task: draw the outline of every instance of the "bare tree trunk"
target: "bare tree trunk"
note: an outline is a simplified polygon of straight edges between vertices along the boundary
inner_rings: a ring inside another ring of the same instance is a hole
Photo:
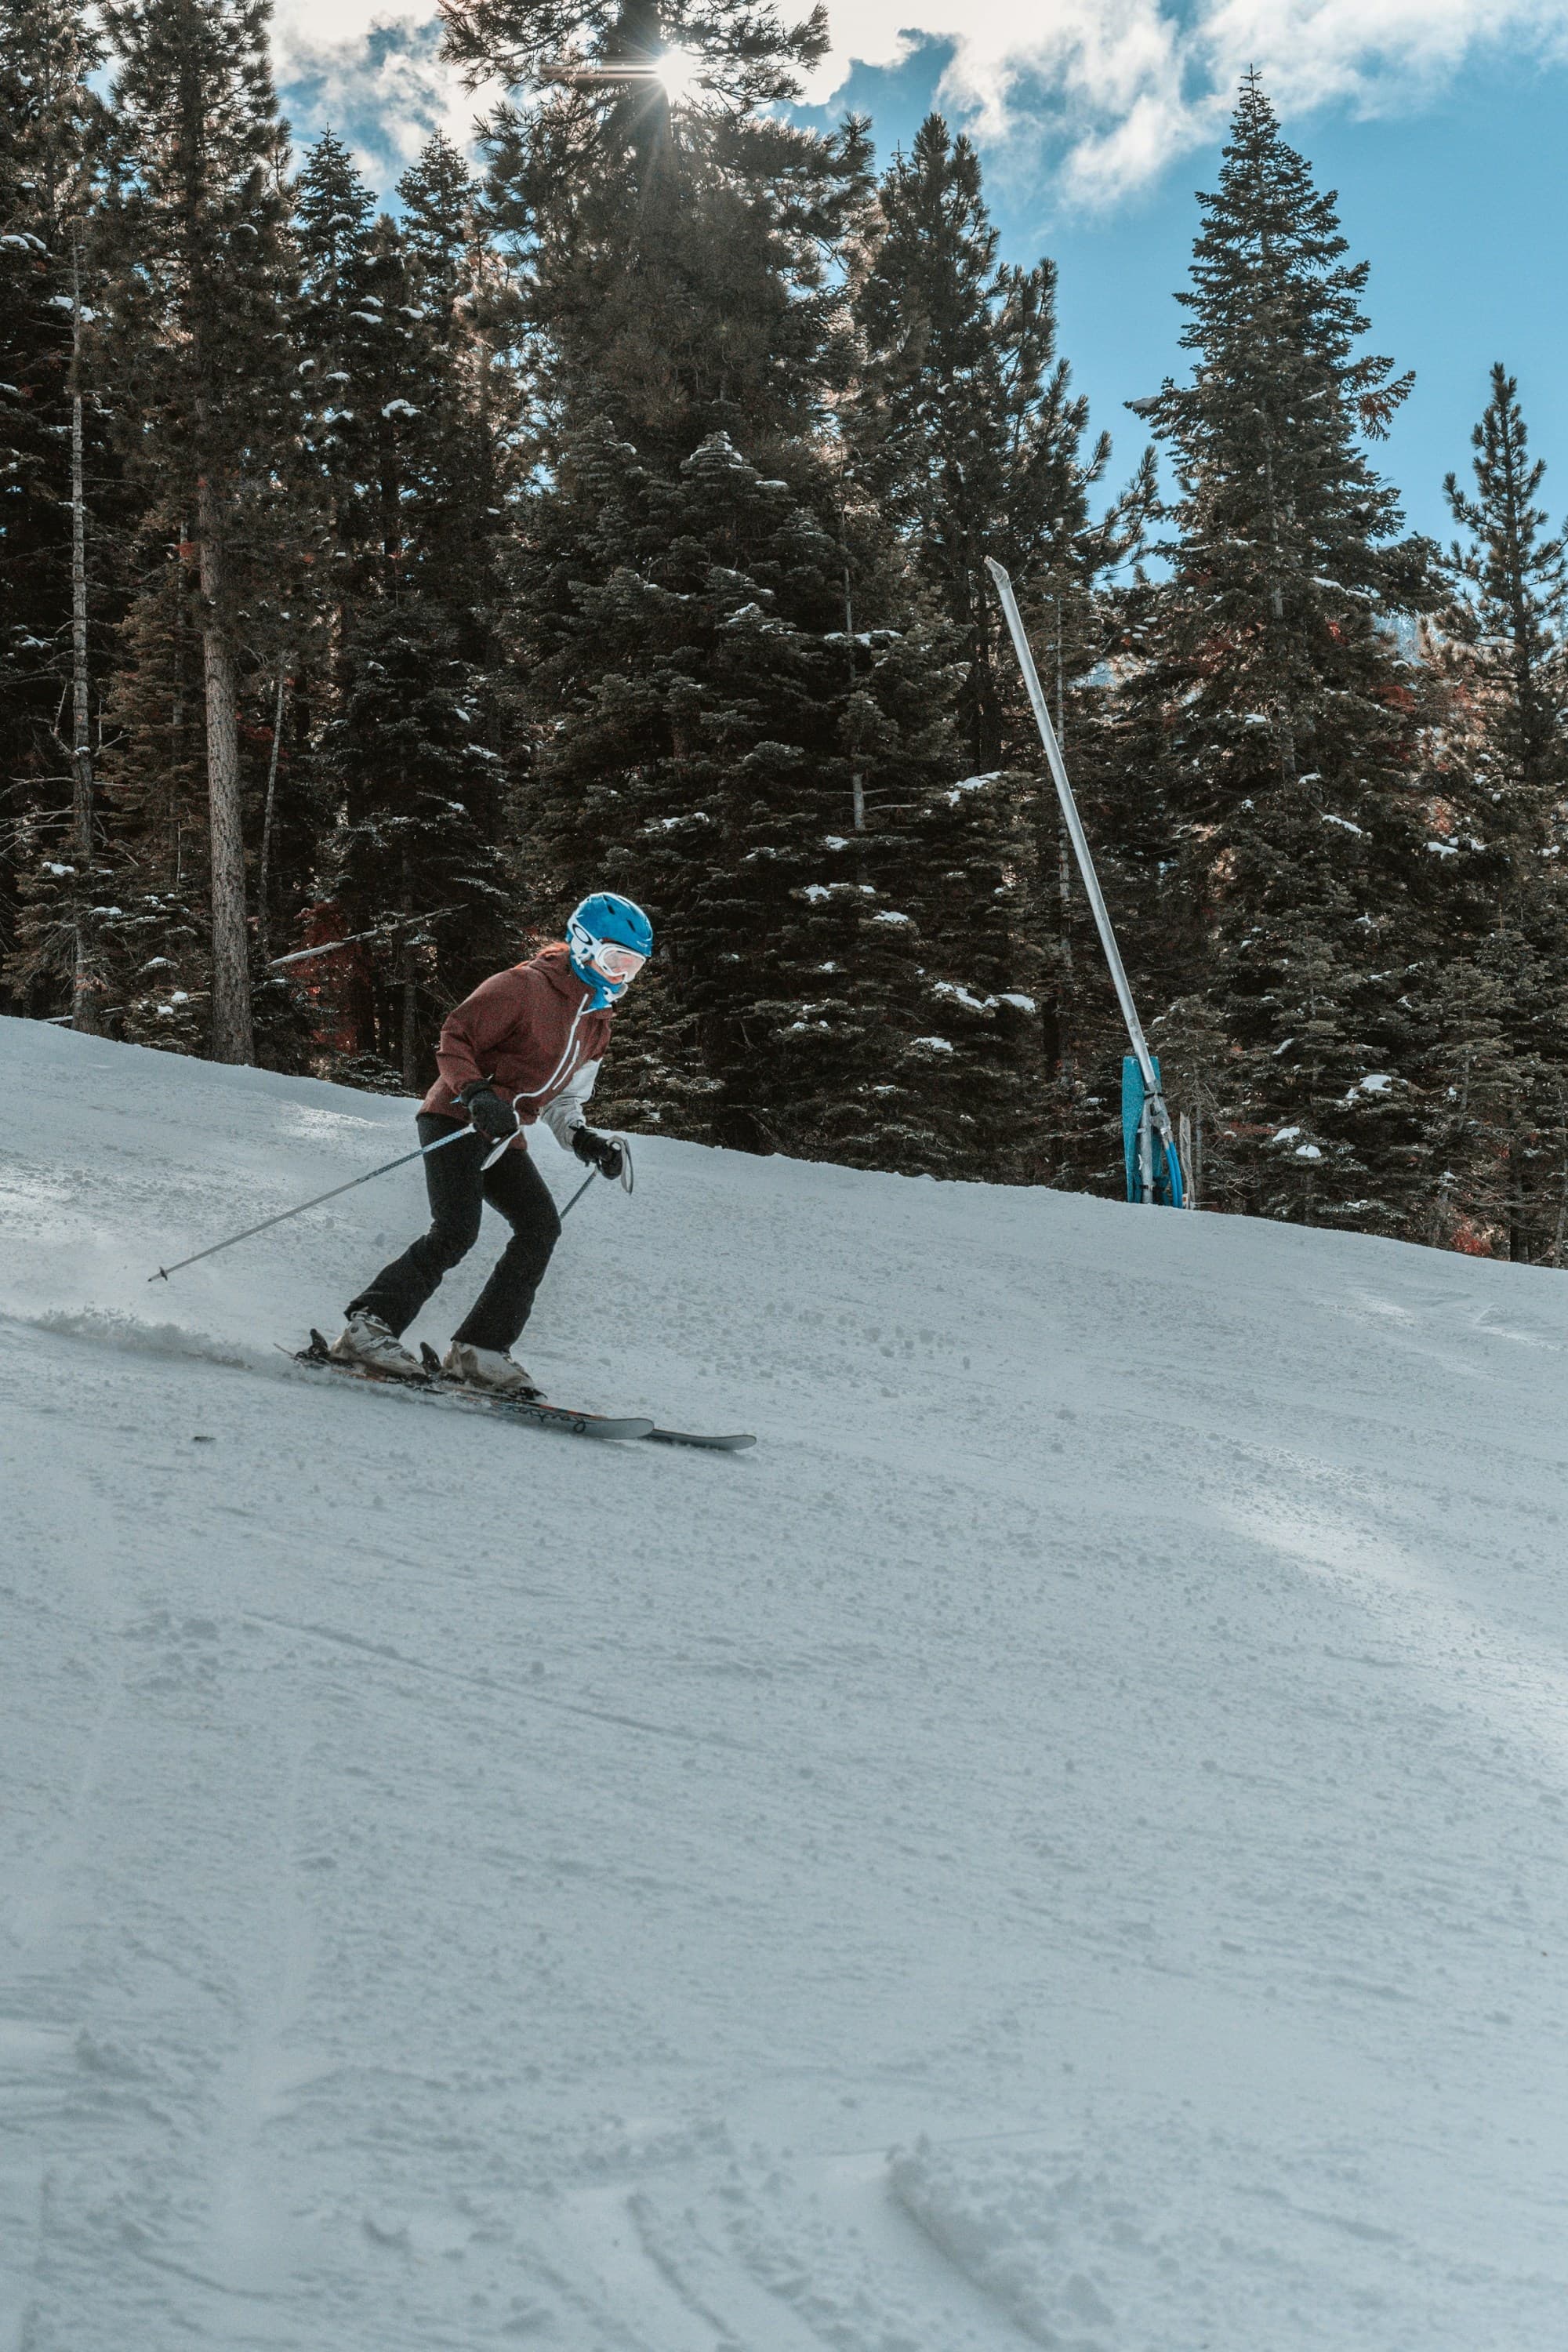
[[[400,1057],[404,1085],[412,1093],[421,1091],[418,1083],[417,980],[412,931],[405,931],[401,957],[401,1022]],[[402,853],[402,896],[405,913],[411,904],[408,850],[405,843]]]
[[[81,305],[79,250],[73,238],[72,254],[71,472],[72,747],[73,822],[77,877],[74,932],[72,1026],[80,1032],[96,1033],[100,989],[91,906],[97,896],[93,875],[96,850],[93,767],[90,746],[83,403],[81,388]]]
[[[1282,563],[1276,499],[1271,439],[1266,429],[1264,439],[1265,475],[1270,547],[1269,606],[1275,621],[1283,623],[1285,615],[1281,582]],[[1299,771],[1295,726],[1282,689],[1278,701],[1278,735],[1281,781],[1288,785],[1295,782]]]
[[[844,624],[847,687],[850,697],[856,692],[857,672],[851,574],[847,552],[844,543],[844,517],[841,504],[839,512],[841,567],[845,619]],[[852,829],[858,834],[866,831],[863,774],[858,770],[851,776]]]
[[[1059,809],[1052,809],[1057,835],[1057,872],[1059,964],[1058,1003],[1062,1009],[1057,1026],[1053,1057],[1060,1083],[1071,1087],[1076,1073],[1075,1025],[1079,1011],[1071,925],[1073,865],[1069,838]]]
[[[259,961],[264,967],[270,960],[269,901],[268,897],[271,843],[287,678],[287,659],[279,661],[258,882],[258,932]]]
[[[1506,1209],[1508,1227],[1508,1258],[1510,1263],[1524,1263],[1528,1255],[1523,1223],[1523,1189],[1522,1157],[1517,1126],[1510,1130],[1506,1150],[1506,1162],[1508,1171]]]
[[[233,650],[221,613],[222,551],[215,493],[205,478],[197,488],[201,585],[204,598],[203,635],[209,794],[212,941],[212,1058],[223,1062],[250,1065],[254,1057],[246,916],[246,897],[237,719],[237,685]]]
[[[841,499],[838,512],[844,612],[844,626],[847,691],[853,698],[857,682],[857,652],[854,625],[851,571],[845,538],[844,509]],[[857,836],[863,836],[866,831],[866,804],[863,772],[857,767],[851,777],[851,806],[852,830]],[[857,843],[857,876],[864,885],[866,866],[863,840]]]
[[[405,941],[402,953],[402,988],[401,1062],[404,1084],[410,1093],[420,1093],[417,1013],[417,984],[414,947]]]

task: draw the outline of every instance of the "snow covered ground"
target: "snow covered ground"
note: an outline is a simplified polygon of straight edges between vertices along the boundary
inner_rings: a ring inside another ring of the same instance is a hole
[[[636,1197],[596,1187],[570,1222],[525,1353],[569,1401],[761,1434],[741,1457],[590,1445],[384,1391],[326,1388],[284,1358],[419,1221],[413,1169],[152,1288],[149,1270],[411,1142],[407,1105],[1,1023],[0,1234],[0,2348],[14,2352],[170,2352],[181,2344],[374,2352],[531,2344],[563,2352],[1559,2352],[1568,2338],[1568,1622],[1563,1278],[1375,1242],[645,1143]],[[421,1327],[440,1340],[481,1272],[473,1259]],[[578,1171],[543,1139],[540,1164],[563,1193]]]

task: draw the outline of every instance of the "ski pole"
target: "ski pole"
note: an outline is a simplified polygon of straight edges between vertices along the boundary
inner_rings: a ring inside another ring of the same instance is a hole
[[[169,1278],[170,1275],[220,1252],[359,1186],[476,1132],[470,1126],[464,1126],[450,1135],[399,1157],[366,1173],[234,1234],[147,1277],[148,1282]],[[597,1170],[589,1176],[559,1213],[563,1219],[596,1179]],[[632,1190],[630,1150],[623,1139],[624,1168],[622,1184],[628,1192]]]
[[[559,1213],[560,1219],[563,1221],[565,1217],[595,1182],[599,1172],[595,1171],[589,1175],[563,1206]]]
[[[363,1184],[474,1133],[472,1127],[465,1126],[428,1145],[403,1155],[366,1173],[234,1234],[147,1277],[148,1282],[168,1278],[172,1273],[205,1259]]]
[[[629,1142],[624,1136],[617,1139],[623,1155],[621,1174],[619,1180],[624,1191],[629,1193],[634,1190],[635,1180]],[[558,1213],[563,1221],[595,1181],[601,1171],[594,1170]]]

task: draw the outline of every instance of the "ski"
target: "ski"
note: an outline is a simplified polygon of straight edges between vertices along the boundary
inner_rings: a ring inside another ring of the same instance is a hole
[[[744,1433],[710,1434],[663,1429],[658,1426],[649,1426],[638,1433],[649,1441],[681,1445],[701,1449],[736,1451],[744,1450],[757,1443],[754,1435]],[[421,1357],[426,1373],[441,1386],[465,1393],[475,1393],[444,1373],[436,1351],[426,1342],[421,1342]]]
[[[554,1405],[541,1396],[531,1399],[500,1396],[452,1379],[442,1370],[438,1358],[427,1343],[421,1343],[422,1370],[405,1375],[382,1372],[333,1357],[323,1335],[312,1328],[308,1349],[282,1351],[305,1367],[428,1394],[437,1394],[540,1425],[593,1438],[647,1441],[702,1450],[742,1452],[756,1444],[754,1433],[710,1434],[661,1428],[646,1416],[611,1417]]]
[[[310,1347],[290,1352],[293,1360],[310,1369],[418,1393],[439,1396],[508,1418],[589,1438],[604,1440],[634,1440],[651,1436],[655,1425],[648,1417],[611,1417],[548,1403],[482,1391],[427,1369],[413,1375],[385,1373],[332,1357],[324,1336],[312,1328]]]
[[[755,1434],[747,1433],[710,1434],[682,1432],[654,1426],[646,1433],[647,1441],[709,1450],[742,1451],[757,1444]]]

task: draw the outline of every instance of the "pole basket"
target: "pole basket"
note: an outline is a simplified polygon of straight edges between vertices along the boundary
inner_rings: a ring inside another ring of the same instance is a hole
[[[1122,1123],[1128,1199],[1131,1202],[1185,1207],[1186,1192],[1182,1160],[1160,1088],[1159,1058],[1150,1057],[1155,1087],[1147,1087],[1138,1058],[1130,1053],[1122,1058]]]

